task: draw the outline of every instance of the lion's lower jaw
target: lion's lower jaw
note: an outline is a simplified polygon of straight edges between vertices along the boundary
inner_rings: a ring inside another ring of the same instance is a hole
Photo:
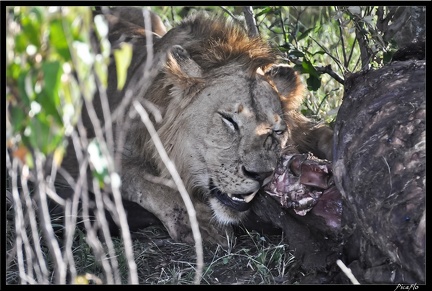
[[[210,206],[213,211],[215,220],[219,223],[223,225],[234,224],[239,224],[246,216],[249,210],[240,212],[236,210],[230,208],[221,203],[217,198],[210,198],[209,201]]]

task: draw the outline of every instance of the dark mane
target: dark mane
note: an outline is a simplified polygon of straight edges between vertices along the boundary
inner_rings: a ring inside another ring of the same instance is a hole
[[[259,37],[249,37],[244,27],[236,23],[231,19],[218,15],[209,16],[204,12],[200,12],[184,20],[178,27],[173,30],[181,33],[183,30],[188,35],[187,40],[181,44],[201,67],[205,71],[211,70],[225,65],[234,61],[251,74],[255,73],[257,68],[266,66],[275,62],[276,56],[271,47],[263,40]]]

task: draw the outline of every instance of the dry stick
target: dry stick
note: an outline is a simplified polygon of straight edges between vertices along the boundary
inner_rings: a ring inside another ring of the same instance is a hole
[[[35,151],[35,163],[36,167],[35,171],[37,176],[36,200],[39,202],[38,209],[43,232],[49,249],[54,261],[57,272],[56,277],[55,275],[56,284],[66,284],[66,266],[61,255],[61,250],[59,245],[55,237],[49,213],[46,191],[46,185],[44,181],[43,168],[42,162],[43,158],[41,153]]]
[[[78,209],[79,201],[81,193],[81,186],[80,181],[75,182],[71,175],[66,171],[60,167],[58,170],[59,174],[61,174],[72,189],[74,189],[74,193],[72,197],[72,203],[68,200],[65,201],[64,222],[64,254],[63,258],[68,267],[68,269],[72,282],[74,281],[77,275],[76,270],[75,263],[73,255],[72,248],[74,238],[74,234],[76,229],[76,223],[78,215]],[[72,143],[73,143],[78,163],[82,167],[87,167],[88,163],[88,159],[83,159],[81,152],[82,150],[80,141],[75,129],[74,129],[71,135]],[[87,144],[86,139],[82,144]]]
[[[224,6],[220,6],[220,8],[224,11],[229,15],[230,15],[231,18],[243,28],[244,23],[237,17],[232,13],[225,7]]]
[[[76,268],[73,255],[72,249],[73,235],[75,231],[77,215],[73,215],[74,211],[74,203],[69,200],[65,200],[64,223],[64,228],[65,232],[64,237],[65,245],[64,250],[63,259],[69,272],[71,278],[76,278]]]
[[[118,271],[118,263],[117,259],[113,260],[111,259],[116,257],[114,246],[110,233],[109,228],[104,209],[105,209],[101,192],[98,184],[98,180],[94,178],[93,181],[93,187],[94,191],[93,191],[95,198],[96,209],[97,209],[96,215],[96,219],[102,230],[102,234],[108,249],[109,258],[112,260],[111,263],[115,273],[117,283],[121,284],[121,280],[120,275]]]
[[[93,105],[91,101],[86,98],[84,98],[86,105],[87,111],[93,126],[96,135],[96,139],[99,143],[101,152],[106,161],[107,161],[108,171],[111,175],[115,171],[114,166],[110,159],[111,155],[106,145],[106,141],[103,136],[102,127],[100,122],[97,116]],[[121,283],[121,279],[118,267],[118,263],[113,246],[112,241],[110,236],[105,238],[109,240],[106,245],[107,245],[109,253],[111,254],[108,259],[109,259],[113,268],[115,282]],[[108,229],[106,220],[99,222],[103,225],[103,229]],[[104,209],[97,209],[103,213],[104,216]],[[92,189],[96,192],[99,189]],[[82,86],[82,82],[79,82],[80,86]],[[85,90],[82,90],[83,95]],[[97,236],[94,237],[97,239]],[[123,216],[126,217],[126,215]]]
[[[78,214],[78,207],[79,201],[82,201],[82,210],[83,212],[82,217],[87,234],[86,239],[87,243],[92,247],[95,257],[99,259],[106,276],[106,283],[113,284],[113,279],[112,270],[109,263],[105,258],[103,251],[103,247],[90,223],[89,216],[89,204],[87,182],[88,182],[87,175],[87,171],[89,164],[89,157],[87,153],[85,156],[82,154],[83,148],[87,148],[88,144],[84,126],[79,119],[77,126],[78,131],[81,133],[79,137],[74,130],[72,133],[72,140],[79,167],[79,175],[76,184],[73,178],[65,171],[61,169],[58,171],[63,175],[67,182],[74,190],[72,205],[72,213],[69,225],[76,225],[76,218]],[[70,229],[66,228],[66,246],[71,247],[75,229]],[[71,269],[71,275],[75,280],[76,273],[75,275]],[[69,220],[65,219],[65,223]],[[71,262],[73,265],[73,258]]]
[[[106,284],[115,284],[114,279],[113,271],[104,254],[104,250],[103,246],[97,236],[96,231],[92,226],[90,221],[89,208],[89,200],[87,190],[86,183],[84,183],[83,187],[82,206],[83,218],[84,224],[86,231],[86,241],[93,249],[95,256],[99,261],[102,266],[105,273],[106,279]]]
[[[87,183],[86,169],[88,168],[89,159],[88,155],[84,156],[82,155],[83,147],[87,148],[88,144],[88,141],[85,134],[85,131],[80,118],[77,123],[77,128],[73,130],[71,137],[79,167],[79,176],[76,183],[70,174],[63,170],[63,176],[74,191],[72,201],[71,217],[65,217],[65,246],[67,249],[66,254],[66,258],[68,258],[70,267],[69,270],[72,280],[75,281],[77,275],[75,267],[75,264],[72,252],[72,247],[78,213],[78,209],[82,194],[87,196],[87,192],[85,193],[86,188],[83,189],[83,183]],[[78,130],[81,136],[78,136],[77,131]],[[68,224],[73,227],[68,228]]]
[[[84,89],[83,82],[78,75],[77,79],[80,90],[84,98],[85,103],[88,114],[94,129],[96,136],[96,140],[99,142],[101,151],[108,164],[108,170],[111,175],[114,171],[114,167],[109,158],[111,156],[107,147],[105,138],[103,136],[102,127],[99,120],[97,116],[92,102],[87,98],[85,96],[87,92]],[[116,256],[111,254],[116,254],[110,237],[108,238],[112,243],[107,243],[108,250],[110,254],[109,259],[113,268],[112,268],[107,264],[102,264],[107,268],[106,271],[107,272],[114,275],[115,282],[121,283],[121,279],[118,267],[118,262]],[[76,64],[76,56],[73,54],[71,54],[72,59],[74,64]],[[93,234],[88,237],[97,240],[97,235]],[[129,264],[135,264],[134,260],[131,262],[128,261]],[[103,259],[103,254],[99,251],[100,256],[101,254],[101,259]],[[131,252],[131,250],[125,249],[125,252]],[[119,214],[120,218],[122,216],[120,212]],[[106,223],[104,220],[100,223]],[[95,243],[96,246],[101,244]],[[103,208],[99,211],[103,212]],[[126,217],[125,213],[122,217]],[[121,209],[121,207],[118,208]],[[107,227],[104,228],[107,229]]]
[[[48,283],[48,276],[49,272],[46,266],[44,256],[43,256],[39,240],[40,240],[40,235],[38,231],[36,216],[34,209],[34,204],[31,199],[30,192],[27,186],[27,180],[25,176],[21,174],[22,195],[24,197],[26,204],[28,217],[28,221],[30,225],[32,235],[32,239],[34,244],[34,251],[36,252],[36,256],[38,264],[34,269],[38,279],[38,282],[46,284]],[[23,167],[27,167],[26,165]]]
[[[15,239],[17,254],[18,267],[21,284],[24,284],[29,281],[36,283],[32,278],[28,278],[25,271],[25,266],[23,253],[21,249],[22,247],[25,234],[24,217],[23,212],[23,208],[21,203],[20,196],[18,191],[17,180],[18,159],[16,157],[12,162],[12,167],[10,175],[12,179],[12,192],[14,203],[14,215],[16,236]]]
[[[142,84],[138,90],[127,90],[125,95],[119,107],[114,111],[112,119],[114,121],[124,114],[125,109],[132,99],[132,97],[140,97],[144,96],[150,86],[151,82],[156,76],[166,59],[166,54],[163,54],[154,56],[152,39],[152,33],[150,29],[145,30],[146,35],[147,55],[142,77],[138,79],[138,84]],[[196,213],[191,201],[177,172],[173,166],[172,166],[177,176],[180,182],[176,183],[187,209],[195,242],[195,248],[197,256],[197,271],[195,275],[195,284],[199,284],[202,276],[202,270],[204,266],[201,235],[196,218]],[[142,100],[146,106],[147,106],[151,109],[154,116],[157,121],[161,119],[160,112],[151,103],[146,100]],[[134,101],[135,110],[138,105],[142,110],[154,132],[155,132],[153,125],[148,117],[148,115],[144,108],[136,101]],[[145,10],[144,15],[145,27],[151,27],[149,12]],[[156,133],[156,137],[159,141],[160,147],[157,147],[160,155],[161,150],[167,155]],[[183,195],[179,185],[182,185],[185,195]],[[165,165],[169,162],[172,165],[172,163],[168,157],[168,161]],[[166,166],[170,172],[171,172],[171,167]],[[140,113],[141,119],[144,117]],[[174,181],[176,181],[173,176]]]
[[[92,103],[85,98],[86,107],[96,135],[96,139],[99,143],[102,154],[108,165],[108,170],[110,174],[114,172],[114,166],[111,162],[111,155],[106,145],[106,141],[103,135],[102,131],[102,127],[98,118],[96,114]],[[113,246],[112,241],[110,235],[109,237],[105,236],[105,232],[108,228],[106,219],[98,221],[101,223],[104,235],[107,240],[106,246],[107,246],[110,256],[108,257],[114,270],[115,283],[121,283],[121,279],[118,267],[118,263]],[[96,204],[97,208],[102,214],[100,214],[104,216],[104,212],[103,205]],[[100,189],[93,188],[93,191],[96,193]],[[102,207],[102,209],[99,208]]]
[[[114,272],[110,264],[109,264],[103,251],[104,247],[99,240],[94,228],[92,226],[90,222],[88,193],[87,180],[87,175],[86,175],[88,163],[88,155],[84,156],[80,153],[81,148],[74,138],[74,144],[80,166],[79,177],[74,190],[74,201],[80,193],[79,189],[82,184],[82,207],[84,224],[87,232],[86,240],[93,249],[96,258],[98,258],[104,270],[108,284],[114,284],[113,277],[119,283],[121,282],[120,275],[118,271],[116,258],[110,257],[108,258],[114,266]],[[84,98],[90,119],[95,129],[98,141],[103,145],[103,138],[101,133],[99,120],[98,120],[91,102]],[[83,124],[78,123],[78,128],[80,131],[81,137],[85,136]],[[82,80],[77,77],[77,81],[80,87],[82,94],[85,92],[82,87]],[[89,143],[85,139],[84,147],[85,149]],[[103,146],[102,149],[103,153],[106,154],[103,150]]]
[[[48,196],[60,205],[64,207],[64,232],[63,236],[64,244],[63,261],[68,272],[73,281],[76,276],[76,268],[72,248],[73,241],[76,228],[76,223],[78,215],[78,200],[81,193],[74,191],[73,202],[68,199],[64,199],[57,194],[55,190],[55,183],[57,172],[60,170],[57,164],[54,160],[51,167],[51,176],[47,182],[48,184],[46,188]],[[36,251],[40,251],[40,247],[38,241],[35,241],[36,247],[35,246]],[[70,184],[72,189],[75,187],[74,183]],[[80,162],[79,164],[81,165],[84,163]],[[45,263],[43,260],[41,262]]]
[[[344,67],[337,58],[332,55],[328,50],[328,49],[323,46],[316,40],[312,37],[310,37],[321,49],[325,51],[328,56],[336,63],[341,71],[344,71]],[[324,71],[333,77],[339,82],[342,84],[344,83],[342,79],[334,72],[331,70],[329,65],[323,68],[327,68],[328,71]]]
[[[158,135],[145,109],[138,101],[134,101],[133,104],[136,111],[137,111],[150,134],[152,140],[155,145],[158,152],[164,164],[170,173],[178,189],[185,204],[191,224],[192,231],[194,239],[197,256],[197,270],[195,276],[195,284],[199,284],[202,276],[203,264],[203,256],[202,239],[194,207],[181,178],[176,169],[174,165],[168,156]]]
[[[144,95],[148,88],[150,81],[156,76],[159,66],[152,66],[153,57],[151,24],[149,12],[145,10],[143,17],[145,22],[144,26],[150,29],[145,29],[147,44],[147,58],[142,77],[140,80],[144,84],[136,93],[131,90],[127,90],[125,96],[119,106],[112,115],[104,111],[104,114],[106,122],[103,131],[112,131],[111,123],[115,121],[119,120],[130,103],[133,97],[139,97]],[[112,216],[117,216],[124,244],[126,258],[129,266],[129,283],[134,284],[138,284],[137,268],[134,257],[133,248],[126,216],[124,209],[120,191],[120,185],[111,185],[114,199],[114,203],[117,214]],[[115,163],[120,167],[120,160],[125,138],[123,131],[120,131],[120,135],[118,138],[117,150],[114,158]],[[118,177],[114,171],[110,171],[110,176],[112,182]],[[105,95],[101,101],[107,102],[107,96]],[[117,130],[121,129],[117,126]],[[112,207],[109,207],[111,212]]]
[[[104,146],[104,139],[102,135],[101,127],[98,119],[94,111],[92,102],[87,101],[92,98],[86,98],[86,93],[88,93],[84,88],[84,82],[77,73],[77,79],[78,86],[86,104],[86,106],[91,122],[94,127],[97,140],[101,143],[102,154],[103,153],[105,157],[109,156],[108,150]],[[109,274],[113,275],[112,270],[109,264],[105,262],[103,253],[101,250],[103,248],[98,240],[98,238],[93,229],[91,229],[91,224],[85,220],[86,229],[88,227],[88,234],[87,239],[90,243],[92,242],[95,248],[95,253],[99,254],[99,258],[106,273],[108,282],[113,283],[110,278]],[[118,263],[116,257],[111,257],[107,259],[109,259],[114,268],[114,276],[117,282],[121,283],[120,275],[118,268]],[[87,195],[83,195],[83,209],[84,215],[87,214],[87,218],[89,218],[88,211],[87,207],[89,206],[88,202],[87,191],[87,186],[86,188],[84,184],[84,194],[87,194]],[[72,44],[71,34],[69,30],[66,31],[67,26],[63,25],[64,32],[67,39],[68,44]],[[77,64],[77,57],[74,50],[70,50],[72,62],[73,66]],[[81,170],[80,172],[81,177],[83,176]],[[62,15],[64,10],[61,10]],[[112,252],[111,248],[109,251]]]
[[[351,281],[354,284],[360,284],[353,274],[350,268],[347,268],[345,264],[339,259],[336,262],[337,264],[340,268]]]
[[[24,224],[22,228],[23,234],[22,238],[26,256],[27,272],[27,277],[32,279],[30,280],[34,280],[34,272],[32,268],[34,261],[33,257],[32,246],[29,238],[27,232],[28,222],[31,220],[36,220],[34,216],[29,217],[29,212],[26,212],[23,221]],[[32,204],[31,198],[29,196],[25,196],[29,193],[22,192],[21,195],[21,199],[25,201],[25,205],[30,204]]]
[[[256,23],[254,16],[253,10],[251,6],[244,6],[243,8],[243,12],[245,17],[248,33],[249,36],[251,37],[255,37],[259,36],[259,33],[257,28]]]

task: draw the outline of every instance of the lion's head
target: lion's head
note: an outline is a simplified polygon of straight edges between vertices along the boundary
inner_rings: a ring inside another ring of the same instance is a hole
[[[194,204],[201,227],[207,230],[209,240],[218,231],[212,229],[240,222],[246,214],[257,191],[268,181],[274,170],[281,151],[288,143],[294,143],[290,131],[307,128],[305,120],[292,113],[301,98],[298,77],[292,69],[275,65],[276,53],[260,37],[249,37],[244,28],[223,17],[199,13],[187,19],[161,37],[153,33],[151,40],[144,29],[137,29],[137,22],[131,23],[129,30],[127,21],[117,22],[111,25],[113,47],[123,40],[134,43],[133,57],[125,86],[121,91],[117,91],[117,75],[113,63],[110,68],[107,94],[113,110],[129,95],[135,97],[147,107],[160,110],[161,119],[153,118],[154,125],[165,149],[176,167]],[[144,176],[148,174],[165,178],[171,178],[151,139],[150,133],[138,117],[125,128],[126,140],[122,167],[123,177],[122,195],[125,199],[133,201],[155,214],[164,224],[173,238],[184,240],[185,230],[189,225],[184,205],[176,189],[157,184]],[[147,68],[153,68],[154,74],[148,74]],[[119,31],[130,31],[124,37]],[[116,23],[119,23],[121,29],[116,29]]]
[[[198,14],[171,30],[154,46],[156,55],[165,48],[169,48],[167,63],[148,91],[145,98],[161,109],[163,117],[160,123],[156,124],[158,133],[169,155],[172,159],[192,196],[196,199],[205,199],[214,212],[214,216],[218,222],[225,224],[238,222],[248,209],[255,194],[273,173],[280,151],[288,141],[289,131],[284,120],[280,96],[277,90],[262,71],[275,61],[275,55],[267,44],[258,38],[250,38],[242,28],[222,17],[209,17],[203,14]],[[165,167],[160,161],[146,135],[134,136],[134,149],[140,149],[143,159],[153,158],[160,172],[165,173]]]

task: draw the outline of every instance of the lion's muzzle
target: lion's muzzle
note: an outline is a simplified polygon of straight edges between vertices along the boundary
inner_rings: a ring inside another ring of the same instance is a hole
[[[225,193],[220,190],[214,185],[212,180],[210,180],[210,184],[211,194],[215,197],[223,204],[240,212],[241,212],[245,211],[249,209],[251,205],[249,202],[251,202],[255,196],[258,191],[258,190],[254,192],[242,194],[235,194]]]

